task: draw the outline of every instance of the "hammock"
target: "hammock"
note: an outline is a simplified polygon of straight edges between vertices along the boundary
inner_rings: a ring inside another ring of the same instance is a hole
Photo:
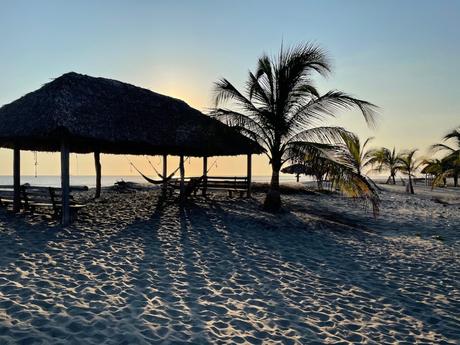
[[[152,184],[158,185],[163,184],[164,181],[162,180],[155,180],[150,178],[145,175],[131,163],[131,164],[138,173],[148,182]],[[169,176],[168,175],[167,181],[171,178],[172,178],[173,175]]]
[[[155,180],[150,178],[142,173],[133,163],[129,161],[130,165],[148,182],[152,184],[159,185],[164,183],[164,180]],[[179,169],[178,167],[174,172],[165,178],[166,182],[170,181],[174,175]],[[163,178],[163,176],[161,174],[157,173],[158,176]]]
[[[164,176],[158,172],[158,171],[148,158],[147,159],[149,163],[154,170],[155,172],[162,180],[155,180],[150,178],[142,173],[129,159],[125,156],[131,166],[148,182],[152,184],[159,185],[164,184],[164,179],[163,181]],[[180,168],[180,166],[174,170],[170,175],[165,178],[166,182],[169,182],[175,174]],[[207,172],[209,172],[217,162],[217,160],[216,159],[212,165],[207,169]],[[203,180],[204,176],[201,176],[200,178],[199,176],[198,187],[202,180]],[[193,189],[197,188],[194,185]],[[190,158],[188,156],[187,160]],[[196,180],[195,183],[197,182]]]

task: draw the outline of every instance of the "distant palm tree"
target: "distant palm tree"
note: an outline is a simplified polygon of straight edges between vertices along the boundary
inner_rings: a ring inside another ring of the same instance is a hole
[[[416,150],[411,150],[404,152],[399,156],[398,161],[398,170],[409,176],[408,177],[408,181],[409,193],[414,194],[412,179],[415,175],[414,174],[420,164],[418,160],[415,157],[415,153],[418,151]]]
[[[367,151],[366,148],[369,143],[374,139],[368,137],[362,145],[358,136],[353,133],[349,132],[342,132],[341,135],[343,142],[338,152],[338,157],[339,161],[353,168],[355,172],[359,175],[363,176],[362,171],[366,166],[370,165],[370,160],[372,151]]]
[[[456,144],[456,148],[441,143],[433,145],[431,149],[447,152],[447,155],[442,159],[446,159],[450,164],[450,169],[443,174],[447,175],[452,175],[454,182],[454,187],[458,187],[458,181],[460,173],[460,126],[444,136],[443,139],[445,141],[452,141]]]
[[[225,78],[216,83],[215,106],[214,115],[229,125],[237,128],[244,134],[260,143],[266,150],[272,169],[271,184],[264,203],[265,210],[276,211],[281,207],[279,184],[279,173],[284,163],[290,159],[292,150],[304,149],[308,151],[326,149],[339,138],[344,128],[319,125],[328,117],[335,116],[338,110],[346,110],[357,106],[368,123],[372,123],[376,107],[372,104],[339,91],[329,91],[321,96],[314,86],[311,78],[314,72],[326,77],[330,73],[331,67],[327,54],[317,46],[307,43],[287,49],[282,47],[277,57],[271,58],[266,55],[262,56],[254,73],[250,72],[246,84],[245,90],[241,92]],[[233,100],[233,108],[218,108],[223,102]]]
[[[377,192],[378,188],[376,184],[367,176],[363,174],[363,169],[369,164],[367,159],[370,151],[366,151],[366,147],[373,138],[368,138],[362,145],[358,136],[350,132],[344,131],[340,134],[342,140],[334,146],[326,150],[315,150],[306,153],[301,150],[290,159],[297,163],[281,170],[284,172],[290,173],[301,170],[304,174],[316,177],[318,189],[323,190],[323,180],[326,178],[331,182],[330,187],[339,189],[350,196],[364,198],[372,204],[374,215],[378,215],[380,199]]]
[[[424,166],[420,173],[429,174],[435,177],[434,178],[432,184],[432,189],[436,186],[442,185],[446,186],[446,179],[449,175],[451,171],[451,167],[452,167],[451,163],[448,159],[442,158],[444,159],[425,159],[420,164]]]
[[[368,155],[368,164],[376,166],[375,171],[380,172],[386,170],[390,172],[390,174],[386,182],[388,184],[392,182],[395,186],[396,182],[395,178],[399,167],[398,161],[399,163],[399,157],[394,148],[391,150],[387,148],[383,147],[378,149],[372,150]]]

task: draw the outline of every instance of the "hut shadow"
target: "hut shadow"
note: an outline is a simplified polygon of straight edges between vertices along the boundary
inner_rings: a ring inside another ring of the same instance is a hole
[[[287,322],[294,324],[302,324],[302,317],[298,311],[279,290],[280,284],[274,276],[257,267],[260,256],[266,254],[262,244],[253,238],[254,229],[247,227],[242,234],[238,228],[235,232],[229,224],[234,225],[233,218],[228,222],[221,216],[227,213],[216,203],[211,201],[206,205],[202,205],[193,210],[193,214],[185,214],[183,221],[189,224],[191,231],[200,231],[205,239],[212,238],[212,243],[205,240],[201,247],[192,249],[200,252],[200,259],[192,265],[188,265],[189,273],[193,274],[192,270],[204,272],[209,286],[218,286],[200,297],[199,315],[205,315],[208,328],[209,337],[216,336],[212,332],[220,331],[225,332],[223,324],[231,325],[232,333],[227,340],[232,341],[232,336],[242,338],[249,342],[256,340],[277,340],[282,341],[284,337],[263,331],[263,327],[259,323],[254,321],[253,317],[273,319],[272,310],[278,309],[290,315],[290,319],[272,320],[273,324],[278,326],[277,321],[283,324]],[[314,338],[314,332],[319,330],[298,329],[298,335],[307,333]],[[244,205],[236,206],[234,202],[230,201],[240,212],[247,209]],[[253,334],[258,334],[259,339],[253,338]],[[221,314],[214,311],[219,309]]]
[[[0,255],[0,269],[17,260],[23,255],[29,255],[44,252],[49,243],[58,239],[61,228],[59,224],[52,221],[44,220],[40,217],[21,214],[15,214],[9,211],[2,209],[0,212],[0,242],[3,249]]]
[[[180,208],[175,200],[160,198],[154,210],[150,216],[144,219],[132,221],[117,232],[107,237],[99,246],[104,247],[112,243],[126,243],[127,247],[133,246],[138,249],[142,247],[142,255],[131,261],[132,267],[124,282],[126,298],[122,309],[113,316],[120,319],[136,328],[142,335],[143,339],[151,342],[164,341],[188,342],[192,339],[201,343],[208,343],[210,340],[203,336],[204,322],[201,318],[197,300],[191,296],[196,296],[196,292],[205,289],[206,283],[202,275],[188,258],[192,258],[194,249],[186,221],[188,210],[195,207],[193,202],[189,202],[184,208]],[[190,324],[194,324],[187,331],[184,327]],[[113,328],[113,334],[119,334],[117,329]],[[124,340],[117,336],[113,339]]]
[[[434,307],[395,293],[401,286],[398,281],[391,281],[369,265],[362,267],[354,263],[353,258],[362,254],[357,247],[346,240],[358,238],[362,246],[380,235],[358,228],[354,217],[334,217],[335,210],[316,212],[315,207],[295,208],[276,216],[258,212],[258,202],[243,200],[207,200],[198,198],[181,209],[176,204],[165,202],[158,204],[146,218],[126,221],[117,231],[109,229],[117,223],[115,218],[108,224],[92,224],[101,231],[112,230],[98,240],[88,254],[93,261],[92,253],[110,254],[115,245],[122,246],[129,264],[120,280],[121,292],[114,292],[113,299],[123,298],[122,304],[111,310],[105,322],[115,341],[131,343],[142,340],[149,342],[168,341],[206,343],[217,340],[217,334],[226,334],[225,325],[232,325],[232,333],[225,336],[242,337],[250,343],[252,334],[281,341],[286,338],[280,332],[294,330],[300,340],[313,340],[321,332],[315,320],[321,311],[315,300],[319,295],[337,293],[331,288],[338,282],[350,289],[359,289],[365,298],[383,298],[392,308],[417,309],[416,316],[426,314],[440,317]],[[266,334],[256,319],[268,320],[278,334]],[[100,288],[105,282],[103,277],[81,282],[82,286]],[[133,327],[142,338],[128,339],[125,326]],[[44,250],[48,236],[53,240],[59,231],[57,227],[53,235],[40,236],[40,250]],[[108,265],[123,259],[119,256],[108,259]],[[335,218],[333,222],[317,220],[323,217]],[[377,288],[377,292],[369,289],[369,281]],[[82,295],[78,295],[82,302],[91,303]],[[49,314],[52,320],[58,320],[58,314]],[[299,217],[300,213],[307,213],[307,218]],[[352,311],[341,316],[347,319]],[[83,232],[77,236],[88,236]],[[19,248],[25,252],[29,248]]]

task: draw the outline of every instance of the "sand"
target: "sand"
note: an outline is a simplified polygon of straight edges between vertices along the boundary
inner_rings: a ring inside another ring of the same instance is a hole
[[[253,200],[230,199],[218,194],[207,200],[199,198],[182,210],[173,202],[157,207],[157,191],[140,191],[122,194],[105,192],[101,201],[89,205],[74,224],[66,229],[38,215],[12,215],[0,209],[0,344],[140,344],[163,343],[294,344],[337,343],[459,344],[460,331],[460,192],[451,189],[433,193],[427,188],[416,186],[417,196],[407,196],[401,187],[388,187],[382,194],[381,215],[376,219],[359,203],[337,195],[290,195],[285,197],[285,210],[277,216],[260,211],[262,195],[256,195]],[[431,200],[433,196],[447,201],[447,205]]]

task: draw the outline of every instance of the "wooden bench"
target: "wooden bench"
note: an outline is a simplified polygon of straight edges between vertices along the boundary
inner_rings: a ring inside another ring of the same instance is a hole
[[[62,204],[62,192],[61,188],[37,186],[33,186],[26,184],[20,186],[20,200],[22,208],[27,211],[36,212],[36,208],[51,208],[55,217],[60,215]],[[9,205],[13,204],[14,189],[13,186],[0,186],[0,205]],[[74,218],[79,209],[85,207],[85,205],[77,203],[74,199],[72,195],[70,195],[70,208]],[[88,190],[88,187],[84,186],[70,186],[70,192],[83,191]]]
[[[207,191],[211,190],[216,191],[227,191],[230,198],[233,198],[234,193],[238,193],[240,197],[244,197],[247,193],[248,187],[248,181],[246,177],[228,177],[210,176],[206,177],[189,177],[184,179],[184,189],[186,196],[193,194],[195,195],[199,189],[204,189]],[[180,178],[173,178],[168,184],[168,188],[171,196],[174,190],[180,190]]]
[[[206,185],[206,190],[227,190],[230,198],[232,198],[234,193],[238,193],[240,197],[244,197],[247,193],[248,189],[248,179],[245,177],[225,177],[213,176],[207,178]],[[204,182],[203,187],[204,189]]]

